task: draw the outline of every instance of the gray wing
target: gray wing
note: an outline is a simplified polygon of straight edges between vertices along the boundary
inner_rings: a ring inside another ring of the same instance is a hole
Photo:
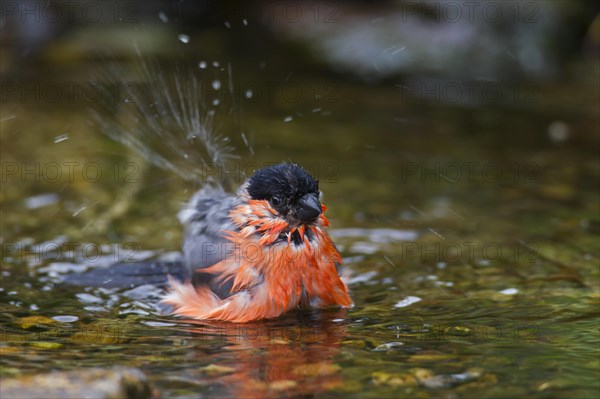
[[[156,260],[131,263],[119,263],[106,268],[97,268],[84,273],[69,275],[62,282],[72,285],[90,286],[110,288],[121,287],[133,287],[146,284],[166,285],[169,275],[181,281],[187,280],[191,278],[194,285],[206,285],[221,298],[227,298],[230,294],[232,282],[222,285],[215,283],[213,275],[201,272],[201,270],[222,260],[232,248],[230,242],[223,238],[224,231],[236,229],[228,217],[230,210],[240,202],[236,197],[218,188],[207,186],[196,193],[189,202],[180,212],[178,216],[185,227],[185,236],[183,246],[183,261],[169,262]]]
[[[185,268],[182,262],[178,261],[171,262],[156,260],[131,263],[118,263],[106,268],[95,268],[83,273],[71,274],[66,276],[61,280],[64,284],[91,287],[118,288],[131,288],[147,284],[162,286],[166,285],[168,280],[169,275],[181,281],[183,281],[188,278],[188,272]]]
[[[194,285],[208,285],[219,297],[224,298],[228,296],[231,288],[232,282],[222,285],[216,283],[212,274],[202,273],[202,269],[213,265],[224,259],[232,250],[232,243],[223,237],[225,231],[238,229],[229,218],[229,211],[238,204],[240,199],[218,187],[206,186],[197,192],[183,209],[179,212],[178,216],[185,228],[185,236],[183,246],[183,256],[185,264],[191,274]]]

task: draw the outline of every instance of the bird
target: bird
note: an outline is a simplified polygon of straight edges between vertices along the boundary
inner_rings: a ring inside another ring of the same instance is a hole
[[[324,308],[334,306],[345,308],[353,306],[342,265],[342,257],[326,230],[330,223],[324,213],[328,209],[320,201],[318,181],[303,168],[295,163],[281,163],[256,170],[233,194],[218,185],[206,185],[194,194],[178,215],[184,227],[183,259],[187,272],[184,279],[169,277],[167,292],[160,302],[171,307],[173,315],[200,320],[210,320],[243,323],[264,319],[275,318],[295,309]]]

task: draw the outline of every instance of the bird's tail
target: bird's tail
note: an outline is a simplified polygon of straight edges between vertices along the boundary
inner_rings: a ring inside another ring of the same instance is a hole
[[[169,276],[169,292],[163,297],[162,302],[164,304],[172,305],[178,315],[184,316],[196,319],[212,319],[211,315],[225,303],[207,287],[194,287],[191,283],[187,282],[182,283]]]

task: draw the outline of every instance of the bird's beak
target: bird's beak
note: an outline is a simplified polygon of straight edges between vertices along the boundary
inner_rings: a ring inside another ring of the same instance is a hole
[[[300,200],[298,205],[297,216],[300,221],[304,223],[310,223],[314,222],[321,213],[322,209],[320,202],[315,194],[305,194]]]

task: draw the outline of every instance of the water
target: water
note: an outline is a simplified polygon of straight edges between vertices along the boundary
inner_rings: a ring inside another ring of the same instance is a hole
[[[300,68],[298,59],[282,62],[267,58],[263,67],[253,57],[204,55],[177,61],[182,70],[157,67],[165,76],[188,68],[212,74],[205,87],[226,92],[233,81],[237,98],[222,98],[213,123],[221,138],[229,137],[239,159],[230,159],[227,168],[206,169],[177,158],[170,171],[158,167],[147,158],[108,138],[90,121],[89,102],[8,101],[2,108],[2,207],[1,372],[3,377],[117,364],[141,368],[163,396],[250,397],[310,396],[329,397],[464,397],[473,398],[556,397],[595,398],[598,392],[599,217],[598,198],[597,74],[582,65],[584,73],[571,73],[564,81],[536,85],[535,101],[465,104],[407,98],[394,83],[370,85]],[[351,287],[354,309],[289,314],[281,318],[242,325],[181,320],[158,314],[159,290],[149,285],[131,291],[60,286],[60,277],[90,267],[104,267],[118,261],[177,257],[182,233],[175,214],[206,177],[229,179],[233,187],[257,166],[286,159],[300,163],[317,176],[332,225],[331,232],[353,274]],[[168,136],[176,133],[166,128],[162,137],[141,136],[153,151],[189,152],[192,162],[199,156]],[[231,60],[232,78],[206,66],[216,64],[215,58]],[[138,114],[104,110],[98,116],[112,123]],[[85,79],[88,66],[73,66],[77,78]],[[47,79],[66,79],[60,72]]]

